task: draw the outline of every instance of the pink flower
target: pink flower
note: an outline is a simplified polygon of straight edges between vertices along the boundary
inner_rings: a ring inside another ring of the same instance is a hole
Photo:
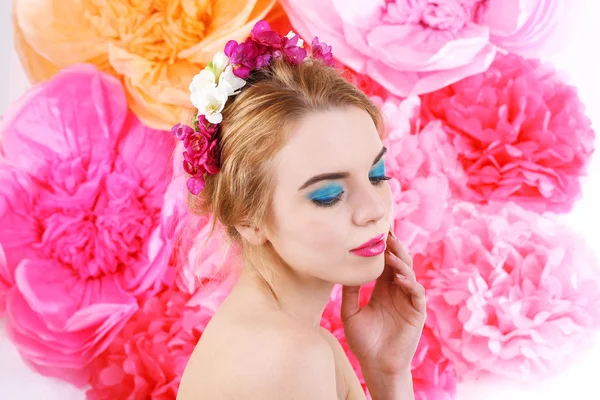
[[[540,57],[544,55],[554,53],[568,42],[569,32],[577,21],[576,12],[578,8],[576,3],[570,2],[567,7],[567,0],[489,0],[486,5],[482,14],[480,23],[488,26],[490,30],[490,41],[497,46],[509,52],[528,57]],[[585,12],[585,7],[580,7],[582,12]]]
[[[600,328],[600,270],[592,250],[586,247],[582,238],[565,227],[511,203],[504,205],[493,203],[486,206],[465,202],[456,205],[453,211],[454,223],[442,240],[429,246],[425,254],[414,257],[414,268],[421,283],[427,288],[428,302],[428,325],[441,341],[443,354],[455,363],[460,378],[474,378],[490,373],[525,381],[545,377],[561,369],[577,354],[593,342],[596,334],[591,330]]]
[[[175,399],[182,374],[195,346],[209,321],[224,298],[224,294],[219,287],[209,284],[192,296],[172,290],[168,290],[155,297],[145,300],[138,311],[104,353],[90,365],[91,388],[87,393],[87,399]]]
[[[417,135],[411,135],[411,122],[418,111],[418,104],[411,98],[399,103],[390,97],[381,107],[387,122],[388,133],[384,142],[388,150],[386,157],[386,174],[392,178],[389,182],[391,186],[394,202],[394,233],[410,250],[412,254],[422,252],[430,241],[436,241],[442,238],[449,222],[446,215],[447,205],[451,198],[451,187],[462,186],[466,180],[461,168],[457,161],[456,151],[448,143],[446,135],[438,122],[431,123]]]
[[[161,289],[173,243],[161,222],[163,196],[172,172],[169,161],[176,142],[168,133],[145,128],[128,109],[123,88],[117,80],[89,65],[76,65],[62,71],[49,81],[33,88],[8,111],[1,125],[1,152],[6,161],[0,167],[0,242],[6,254],[7,268],[15,283],[7,297],[8,332],[24,358],[41,373],[60,377],[78,385],[88,382],[83,368],[107,347],[138,307],[138,299],[149,297]]]
[[[452,400],[456,398],[457,378],[453,364],[444,356],[438,339],[430,328],[425,326],[414,357],[411,366],[415,396],[415,400]]]
[[[576,89],[564,83],[554,71],[534,60],[527,60],[515,55],[499,55],[487,72],[466,79],[433,93],[422,96],[424,118],[443,120],[453,146],[468,177],[467,189],[463,194],[464,199],[481,202],[498,199],[515,201],[536,211],[569,211],[581,193],[580,176],[585,173],[593,151],[594,134],[590,121],[584,114],[584,106],[577,96]]]
[[[0,246],[0,317],[4,316],[6,309],[6,299],[8,292],[14,285],[14,281],[11,273],[8,267],[6,256],[1,245]]]
[[[526,54],[539,53],[538,49],[552,46],[553,41],[562,38],[555,29],[564,0],[394,0],[361,1],[357,0],[283,0],[282,3],[294,28],[304,37],[312,37],[317,34],[334,48],[336,58],[360,74],[368,74],[391,92],[402,97],[430,92],[446,86],[468,76],[485,71],[492,62],[498,45],[512,51],[522,51]]]

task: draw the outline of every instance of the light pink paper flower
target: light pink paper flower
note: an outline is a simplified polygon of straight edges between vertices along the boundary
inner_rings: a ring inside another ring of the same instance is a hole
[[[443,354],[454,362],[460,378],[477,378],[483,375],[493,374],[524,381],[546,377],[566,366],[573,356],[594,342],[595,330],[600,328],[600,269],[592,251],[584,245],[583,239],[566,227],[511,203],[507,205],[492,204],[485,206],[464,202],[456,205],[453,211],[455,223],[442,240],[428,247],[426,255],[414,256],[414,267],[420,282],[427,288],[428,304],[427,324],[441,341]]]
[[[585,12],[585,7],[570,1],[567,7],[567,0],[488,0],[480,16],[480,23],[490,28],[490,41],[495,45],[509,52],[532,58],[552,54],[567,44],[573,25],[577,23],[577,11]]]
[[[145,128],[128,109],[123,88],[117,80],[88,65],[77,65],[64,70],[49,81],[33,88],[9,110],[2,122],[0,150],[6,161],[0,168],[0,241],[6,254],[8,271],[14,277],[15,285],[9,292],[7,302],[8,332],[24,358],[39,372],[64,379],[78,385],[87,383],[84,368],[92,359],[105,349],[138,307],[138,299],[149,297],[161,288],[173,244],[160,220],[164,193],[172,173],[169,160],[176,143],[169,133]]]
[[[192,353],[206,326],[225,296],[220,286],[209,283],[193,295],[186,294],[173,290],[167,290],[157,296],[144,301],[140,308],[108,348],[91,366],[91,388],[87,393],[87,399],[175,399],[183,371]]]
[[[381,107],[387,121],[388,132],[384,143],[388,149],[386,157],[386,174],[392,178],[389,182],[392,190],[394,205],[394,233],[410,250],[412,254],[422,252],[430,241],[437,241],[443,236],[448,224],[446,212],[451,196],[451,186],[464,186],[466,178],[458,161],[456,152],[447,140],[447,136],[440,123],[435,122],[431,123],[417,135],[411,135],[411,122],[418,111],[418,102],[411,98],[399,103],[391,98]]]
[[[584,113],[584,106],[577,96],[576,88],[568,85],[550,68],[535,60],[527,60],[515,55],[499,55],[488,71],[461,81],[448,87],[422,97],[422,111],[425,118],[443,120],[451,141],[468,176],[468,190],[464,194],[464,199],[481,202],[492,200],[511,200],[538,212],[547,211],[568,212],[581,194],[580,176],[585,174],[592,154],[595,135],[590,122]]]
[[[304,38],[317,35],[333,47],[334,54],[337,59],[359,73],[369,75],[391,92],[402,97],[434,91],[468,76],[485,71],[493,60],[497,47],[529,55],[537,55],[542,49],[551,50],[556,39],[563,41],[565,29],[556,30],[557,23],[563,16],[564,0],[376,0],[372,1],[350,0],[281,0],[294,29]]]
[[[413,378],[413,383],[415,395],[415,400],[455,400],[458,380],[453,364],[443,355],[439,341],[430,328],[425,326],[411,365],[411,370]]]

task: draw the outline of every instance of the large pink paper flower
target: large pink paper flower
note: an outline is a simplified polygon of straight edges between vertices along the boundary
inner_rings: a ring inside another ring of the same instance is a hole
[[[594,341],[595,334],[592,330],[600,327],[600,269],[592,251],[584,245],[582,238],[554,221],[525,210],[514,204],[502,205],[495,203],[483,206],[468,202],[456,203],[453,214],[455,224],[440,241],[428,247],[426,255],[417,255],[414,259],[414,268],[421,283],[428,289],[428,315],[427,324],[441,341],[443,354],[455,363],[460,378],[474,378],[491,373],[519,380],[528,380],[545,377],[568,364],[572,357]]]
[[[537,55],[541,48],[550,49],[555,40],[564,36],[554,28],[563,15],[565,0],[377,0],[371,1],[351,0],[281,0],[294,28],[304,37],[311,37],[315,35],[332,46],[336,58],[359,73],[367,74],[398,96],[426,93],[443,87],[463,78],[486,70],[493,59],[497,46],[528,55]]]
[[[173,290],[167,290],[157,296],[144,301],[139,310],[131,319],[105,352],[91,365],[91,388],[87,393],[87,399],[175,399],[182,374],[191,355],[206,326],[225,297],[220,285],[208,284],[193,295],[186,294]]]
[[[419,105],[410,98],[399,103],[389,98],[381,107],[387,121],[388,132],[384,142],[388,150],[386,157],[386,174],[392,178],[389,182],[391,187],[394,201],[394,233],[410,250],[412,254],[422,252],[430,241],[437,241],[443,236],[448,223],[446,211],[451,195],[453,186],[462,186],[466,180],[462,168],[457,161],[456,152],[447,140],[447,136],[439,122],[432,122],[417,135],[411,135],[411,122]]]
[[[170,159],[176,141],[169,133],[145,128],[128,109],[124,91],[119,81],[89,65],[77,65],[64,70],[46,83],[34,87],[9,110],[2,121],[0,151],[5,160],[0,167],[0,241],[6,254],[7,268],[15,282],[7,297],[8,331],[24,358],[41,373],[59,377],[77,384],[87,383],[83,368],[107,346],[138,307],[138,300],[153,295],[161,286],[173,245],[161,217],[164,193],[172,173]]]
[[[515,55],[499,55],[487,72],[471,77],[433,93],[423,96],[422,112],[425,118],[443,120],[464,169],[468,176],[468,190],[464,194],[465,199],[483,202],[494,199],[511,200],[537,211],[569,211],[580,194],[580,176],[585,173],[593,151],[594,133],[575,88],[566,84],[554,71],[535,60],[527,60]]]

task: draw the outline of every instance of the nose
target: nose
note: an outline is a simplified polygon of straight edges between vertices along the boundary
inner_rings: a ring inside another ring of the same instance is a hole
[[[354,214],[353,215],[354,223],[359,226],[362,226],[381,221],[387,214],[388,210],[380,189],[369,183],[364,189],[355,192]]]

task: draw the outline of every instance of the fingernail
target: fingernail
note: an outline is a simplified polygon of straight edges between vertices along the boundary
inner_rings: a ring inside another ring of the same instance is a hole
[[[396,276],[400,279],[405,280],[406,278],[404,275],[400,274],[396,274]]]
[[[393,231],[391,230],[390,229],[389,233],[395,240],[396,238],[396,236],[395,236]]]

